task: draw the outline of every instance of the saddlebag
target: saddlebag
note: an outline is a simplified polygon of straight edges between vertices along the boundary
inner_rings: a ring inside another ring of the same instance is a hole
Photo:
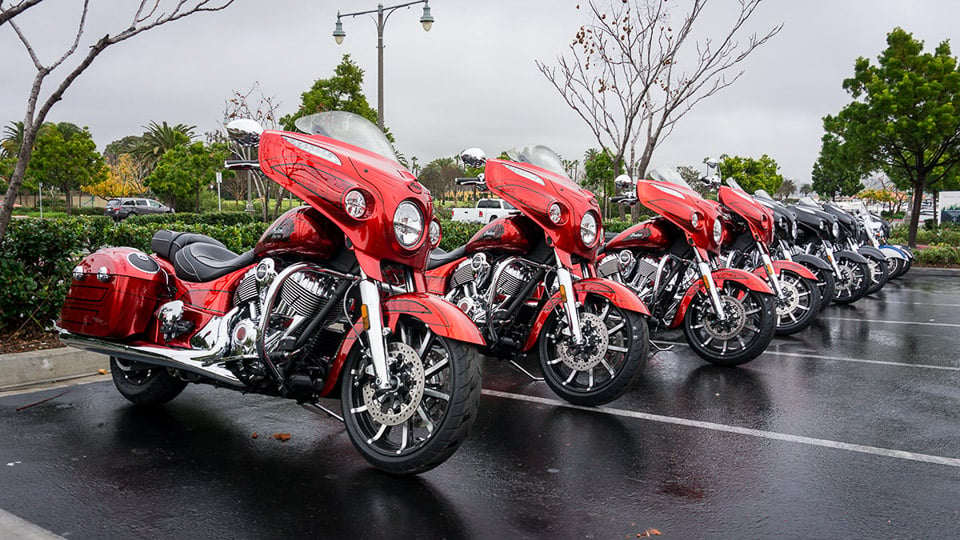
[[[158,298],[166,289],[167,274],[161,269],[157,262],[141,251],[131,248],[120,247],[102,249],[85,257],[74,270],[71,285],[60,316],[60,328],[82,335],[106,338],[125,338],[145,331],[158,304]]]

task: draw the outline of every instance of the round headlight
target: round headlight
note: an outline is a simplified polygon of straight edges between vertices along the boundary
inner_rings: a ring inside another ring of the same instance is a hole
[[[348,215],[356,219],[361,218],[366,212],[366,199],[362,192],[358,190],[351,190],[344,196],[344,208]]]
[[[833,236],[835,238],[839,236],[839,232],[840,232],[838,223],[834,222],[832,226],[831,232]]]
[[[394,216],[394,229],[397,240],[403,248],[411,248],[417,244],[421,238],[424,227],[423,217],[419,208],[413,202],[405,201],[398,206]]]
[[[714,220],[713,229],[713,239],[715,243],[719,244],[721,240],[722,234],[722,224],[720,219]]]
[[[559,224],[562,219],[562,210],[559,204],[555,202],[551,204],[548,210],[548,215],[551,221],[555,224]]]
[[[693,212],[691,215],[690,220],[693,228],[698,228],[700,220],[699,216],[697,212]]]
[[[442,228],[440,222],[436,219],[431,221],[429,228],[429,239],[431,246],[435,248],[439,245],[442,238]]]
[[[787,221],[785,217],[781,216],[778,220],[778,227],[783,230],[788,231],[788,226]]]
[[[798,237],[798,227],[796,223],[797,222],[791,222],[791,235],[794,240]]]
[[[827,224],[825,220],[820,220],[819,223],[819,228],[824,231],[827,231]]]
[[[592,212],[587,212],[582,218],[580,231],[581,233],[581,239],[585,246],[592,246],[596,241],[598,237],[598,220]]]

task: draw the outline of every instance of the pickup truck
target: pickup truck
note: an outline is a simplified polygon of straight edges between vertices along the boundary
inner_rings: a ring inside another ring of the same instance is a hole
[[[488,223],[496,219],[510,215],[520,213],[517,209],[504,200],[496,198],[487,198],[478,200],[475,208],[454,208],[452,211],[452,221]]]

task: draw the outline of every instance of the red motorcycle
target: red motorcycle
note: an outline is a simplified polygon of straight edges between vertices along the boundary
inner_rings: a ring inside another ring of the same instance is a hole
[[[510,360],[537,347],[540,368],[549,387],[566,401],[582,405],[598,405],[612,401],[625,392],[642,371],[648,353],[648,332],[645,318],[650,311],[630,290],[618,283],[596,277],[595,261],[603,236],[598,205],[593,195],[566,177],[560,157],[544,146],[530,146],[508,151],[509,160],[487,160],[478,149],[466,150],[461,157],[470,166],[485,167],[481,179],[457,179],[461,185],[480,185],[515,206],[521,214],[500,218],[484,226],[464,245],[448,253],[436,252],[431,255],[428,283],[429,290],[457,304],[474,321],[486,339],[484,354]]]
[[[299,119],[296,126],[306,134],[263,130],[252,120],[237,120],[227,127],[232,137],[247,147],[259,144],[259,160],[227,162],[228,168],[258,170],[307,203],[282,215],[267,229],[253,250],[237,256],[211,237],[160,230],[152,239],[152,256],[131,248],[106,248],[89,255],[74,269],[71,287],[60,316],[60,339],[68,345],[109,355],[114,383],[122,395],[135,404],[152,405],[170,401],[190,382],[291,399],[341,419],[354,446],[375,467],[396,474],[420,473],[443,463],[465,439],[478,410],[481,389],[477,346],[485,342],[471,320],[452,304],[427,292],[424,272],[430,249],[439,242],[439,223],[433,220],[431,195],[399,162],[384,134],[364,118],[346,112],[327,112]],[[339,392],[343,418],[318,402]]]
[[[727,185],[719,185],[718,196],[721,214],[726,213],[724,232],[721,242],[722,258],[726,266],[751,271],[766,281],[776,295],[776,335],[790,335],[809,327],[820,310],[821,300],[816,276],[802,264],[786,260],[772,260],[769,246],[773,243],[775,223],[773,210],[763,206],[741,188],[733,178],[726,178]]]
[[[709,362],[720,365],[738,365],[752,360],[763,352],[774,336],[776,317],[773,292],[763,280],[749,272],[732,268],[712,269],[711,262],[720,252],[724,225],[715,202],[707,201],[690,188],[675,169],[651,171],[651,180],[636,181],[635,194],[615,197],[616,202],[640,203],[660,215],[631,227],[610,239],[603,249],[609,254],[599,264],[599,274],[626,283],[652,310],[652,322],[660,328],[682,328],[687,342],[695,352]],[[618,190],[630,190],[634,183],[625,176],[617,179]]]

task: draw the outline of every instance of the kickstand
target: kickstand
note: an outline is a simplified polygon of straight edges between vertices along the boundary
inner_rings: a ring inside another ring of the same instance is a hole
[[[650,344],[654,350],[654,354],[661,352],[670,351],[674,348],[674,344],[669,344],[665,347],[658,345],[654,340],[649,340]]]
[[[344,422],[344,418],[338,414],[331,410],[323,406],[318,403],[305,403],[307,402],[301,404],[302,407],[313,412],[318,413],[324,413],[338,420],[342,423]]]
[[[521,366],[514,360],[510,360],[509,363],[511,365],[516,369],[534,381],[541,382],[545,380],[543,377],[537,377]]]

